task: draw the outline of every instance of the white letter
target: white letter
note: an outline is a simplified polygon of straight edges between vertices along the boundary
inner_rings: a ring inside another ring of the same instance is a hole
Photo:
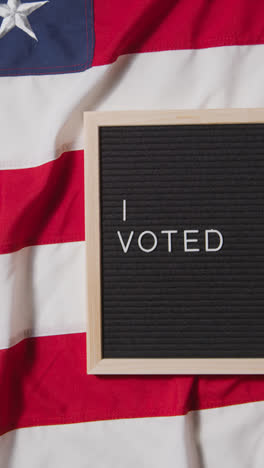
[[[134,231],[131,231],[126,245],[124,244],[120,231],[117,231],[118,236],[122,247],[125,254],[126,253],[127,253],[134,234]]]
[[[184,231],[184,251],[187,252],[197,252],[201,250],[198,248],[188,248],[187,244],[191,242],[194,243],[199,241],[196,239],[188,239],[187,236],[190,233],[199,233],[199,230],[188,230]]]
[[[213,251],[215,252],[221,250],[221,249],[223,245],[223,237],[221,233],[218,230],[212,229],[205,231],[205,249],[208,253],[209,251],[213,252]],[[218,235],[219,237],[219,243],[218,247],[214,248],[209,248],[209,241],[208,234],[210,233],[214,233]]]
[[[160,232],[162,233],[160,234],[168,234],[168,252],[171,252],[172,251],[171,238],[171,234],[179,232],[176,230],[164,230]]]
[[[145,252],[149,253],[156,249],[157,245],[157,238],[155,234],[151,231],[143,231],[138,238],[138,244],[141,250]],[[145,235],[148,234],[152,236],[154,241],[154,243],[152,247],[148,249],[145,249],[142,245],[141,240],[144,235]]]
[[[126,200],[123,200],[123,220],[125,223],[126,219]]]

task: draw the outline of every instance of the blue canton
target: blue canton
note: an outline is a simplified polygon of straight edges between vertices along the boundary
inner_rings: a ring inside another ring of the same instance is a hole
[[[52,0],[46,1],[0,0],[0,76],[33,75],[71,73],[85,70],[91,66],[93,56],[94,46],[93,0]]]

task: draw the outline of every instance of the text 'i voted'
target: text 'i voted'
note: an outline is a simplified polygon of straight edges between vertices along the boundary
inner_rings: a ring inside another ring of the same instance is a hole
[[[136,245],[139,250],[149,254],[159,248],[160,246],[165,247],[168,253],[172,253],[180,248],[182,250],[187,253],[196,253],[202,251],[210,253],[222,251],[224,244],[224,237],[220,230],[216,228],[209,227],[206,229],[200,229],[196,226],[187,229],[182,226],[175,226],[175,229],[168,229],[165,227],[161,230],[155,232],[150,229],[141,231],[131,230],[128,233],[121,230],[116,231],[118,241],[124,254],[128,253],[131,247]],[[125,223],[127,219],[127,201],[123,199],[123,208],[122,219]]]

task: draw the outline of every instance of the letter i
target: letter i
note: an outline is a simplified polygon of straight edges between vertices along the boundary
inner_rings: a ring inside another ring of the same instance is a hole
[[[124,198],[123,203],[123,222],[127,221],[126,220],[126,201]]]

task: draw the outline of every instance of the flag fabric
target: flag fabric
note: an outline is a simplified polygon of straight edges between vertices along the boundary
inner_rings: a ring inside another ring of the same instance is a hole
[[[126,0],[58,0],[40,1],[0,0],[0,9],[0,349],[0,467],[16,468],[27,467],[118,467],[237,468],[262,468],[264,456],[264,376],[86,376],[85,246],[84,240],[83,112],[89,110],[171,109],[251,107],[264,107],[264,3],[260,0]]]

